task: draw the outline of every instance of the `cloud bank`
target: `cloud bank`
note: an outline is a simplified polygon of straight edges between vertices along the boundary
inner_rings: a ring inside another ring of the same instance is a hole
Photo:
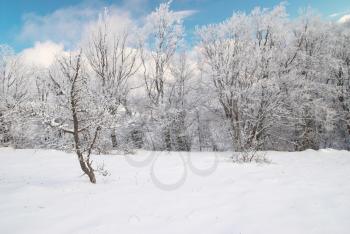
[[[27,14],[23,16],[23,24],[17,38],[20,41],[24,41],[32,43],[34,47],[23,50],[21,53],[25,60],[35,65],[40,65],[46,67],[53,61],[55,54],[65,50],[74,50],[86,43],[89,37],[96,27],[101,17],[105,13],[105,9],[108,9],[108,22],[110,26],[111,34],[118,34],[127,30],[132,34],[136,34],[134,30],[137,24],[145,18],[146,12],[140,13],[139,9],[144,9],[149,0],[134,0],[128,1],[124,0],[120,6],[113,5],[105,6],[99,1],[95,1],[85,2],[81,4],[58,9],[49,14],[43,15],[38,15],[33,13]],[[183,10],[174,12],[180,18],[186,18],[198,12],[194,10]],[[131,12],[139,12],[138,18],[133,18]]]
[[[340,23],[345,24],[349,24],[350,26],[350,14],[346,15],[345,15],[341,17],[338,21]]]
[[[58,55],[64,53],[64,48],[63,44],[57,44],[51,41],[48,41],[44,42],[36,42],[34,46],[34,47],[23,50],[20,54],[22,58],[27,65],[33,66],[48,67],[54,62],[56,55]]]

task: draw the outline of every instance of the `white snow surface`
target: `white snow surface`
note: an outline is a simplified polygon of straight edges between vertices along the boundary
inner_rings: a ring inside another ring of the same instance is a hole
[[[136,233],[141,234],[193,234],[290,234],[345,234],[350,233],[350,152],[332,150],[308,151],[296,153],[280,152],[267,152],[267,156],[273,161],[269,164],[235,164],[229,161],[230,153],[154,153],[142,151],[133,156],[114,155],[94,156],[94,165],[103,163],[111,174],[107,176],[97,175],[97,185],[90,184],[86,176],[82,176],[77,159],[74,154],[50,150],[16,150],[9,148],[0,148],[0,234],[30,233],[61,234],[67,233],[82,234]],[[134,160],[143,160],[150,154],[154,156],[151,162],[136,166],[127,162],[124,157],[130,157]],[[173,183],[180,182],[177,188],[167,189],[157,183]],[[212,167],[214,159],[218,159],[218,166],[211,174],[201,171]],[[159,181],[154,181],[154,175]]]

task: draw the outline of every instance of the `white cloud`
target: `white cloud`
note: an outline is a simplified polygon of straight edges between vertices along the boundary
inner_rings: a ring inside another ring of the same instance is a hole
[[[334,14],[329,14],[331,15],[327,16],[333,18],[339,16],[341,14],[339,13],[332,13]]]
[[[36,42],[34,46],[34,47],[23,50],[20,54],[25,64],[32,66],[32,65],[42,67],[48,67],[54,62],[56,55],[64,53],[64,48],[63,44],[57,44],[51,41],[48,41],[44,42]]]
[[[104,10],[104,6],[98,2],[89,2],[91,3],[82,4],[59,9],[47,15],[27,14],[23,16],[23,25],[17,39],[21,41],[28,41],[33,43],[37,41],[45,41],[49,40],[58,43],[62,43],[66,48],[73,49],[78,45],[81,40],[91,28],[91,25],[95,25],[99,18],[99,17]],[[114,21],[114,25],[116,28],[124,26],[132,21],[127,10],[123,10],[113,6],[108,6],[110,18]]]
[[[44,15],[40,15],[32,13],[23,16],[23,24],[17,39],[24,41],[33,43],[34,47],[23,50],[21,53],[26,63],[46,67],[50,65],[54,60],[56,54],[64,52],[64,48],[68,51],[76,50],[80,46],[84,47],[92,34],[95,31],[105,7],[101,1],[90,0],[81,4],[58,9],[49,14]],[[123,0],[120,7],[113,5],[108,6],[108,16],[107,21],[111,35],[119,34],[127,29],[130,31],[129,36],[132,41],[137,35],[134,29],[135,25],[144,22],[140,21],[146,14],[145,9],[147,8],[149,0]],[[194,10],[174,11],[174,14],[179,18],[186,18],[198,12]],[[138,10],[134,8],[141,8],[143,12],[138,15],[138,19],[131,17],[131,13]]]
[[[148,8],[149,4],[149,0],[123,0],[122,3],[122,8],[137,14],[144,14],[149,10]]]
[[[349,11],[343,11],[341,12],[337,12],[329,15],[328,17],[334,18],[337,17],[341,16],[345,14],[349,13]]]
[[[74,6],[71,7],[59,9],[50,14],[42,16],[34,14],[28,14],[23,17],[24,21],[19,37],[20,40],[31,41],[43,41],[50,40],[56,42],[62,43],[66,46],[71,47],[75,43],[80,40],[81,34],[87,23],[96,19],[98,16],[99,10],[88,7],[84,7]]]
[[[338,21],[339,23],[344,24],[350,24],[350,14],[346,15],[345,15],[341,17]]]
[[[58,43],[62,43],[66,48],[73,49],[88,33],[91,28],[98,20],[100,14],[103,13],[105,5],[100,1],[91,0],[81,4],[58,9],[47,15],[38,15],[33,13],[27,14],[23,16],[23,24],[17,39],[28,42],[45,41],[49,40]],[[131,0],[129,1],[123,0],[120,7],[113,5],[107,6],[108,8],[110,21],[113,21],[113,27],[117,32],[122,27],[136,23],[138,19],[131,19],[131,12],[139,11],[139,18],[146,14],[146,12],[141,13],[138,9],[146,9],[148,5],[148,0]],[[198,12],[194,10],[183,10],[173,12],[180,18],[186,18]]]
[[[199,12],[196,10],[183,10],[181,11],[176,11],[175,14],[180,18],[185,18],[193,15]]]
[[[134,21],[131,18],[128,12],[119,9],[115,7],[109,7],[104,13],[99,16],[100,20],[90,21],[92,22],[87,23],[82,31],[82,36],[80,42],[83,47],[88,42],[91,36],[96,34],[98,29],[101,25],[102,21],[101,22],[102,17],[104,20],[103,22],[107,25],[109,34],[112,38],[117,35],[120,35],[126,32],[129,32],[129,37],[136,36],[133,32],[136,30]]]

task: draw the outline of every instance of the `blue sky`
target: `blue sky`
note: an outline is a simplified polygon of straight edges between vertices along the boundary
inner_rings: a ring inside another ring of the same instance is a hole
[[[49,26],[40,30],[40,23],[50,18],[55,12],[73,7],[73,10],[78,10],[82,7],[96,8],[100,7],[113,5],[121,10],[129,12],[133,18],[141,17],[154,9],[162,1],[158,0],[57,0],[0,0],[0,43],[12,46],[16,51],[20,51],[25,48],[32,47],[36,41],[49,40],[59,43],[59,39],[50,37],[47,31],[44,37],[32,35],[28,36],[28,29],[34,21],[37,34],[44,33]],[[176,11],[189,10],[193,10],[197,12],[184,20],[189,40],[196,25],[200,25],[219,22],[232,15],[232,11],[249,11],[256,6],[271,8],[281,2],[280,0],[201,0],[173,0],[172,9]],[[289,0],[287,3],[287,10],[291,17],[296,16],[299,10],[309,6],[316,10],[326,18],[333,20],[337,20],[343,15],[350,14],[350,0],[307,0]],[[65,17],[63,12],[57,17]],[[54,23],[56,18],[51,18]]]

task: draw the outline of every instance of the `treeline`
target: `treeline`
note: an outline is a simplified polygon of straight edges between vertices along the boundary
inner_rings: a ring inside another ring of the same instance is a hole
[[[307,11],[296,18],[288,17],[283,3],[270,10],[257,8],[248,14],[238,12],[223,22],[199,27],[196,33],[195,46],[186,47],[182,16],[171,10],[169,4],[165,3],[148,15],[142,25],[127,27],[120,32],[113,31],[115,23],[106,11],[95,24],[88,38],[78,45],[76,50],[57,55],[56,61],[47,69],[24,66],[21,56],[17,55],[6,45],[0,46],[0,146],[12,146],[18,148],[49,148],[69,150],[74,149],[81,160],[81,166],[87,174],[92,170],[89,157],[91,153],[107,153],[114,149],[128,152],[134,149],[181,151],[216,151],[231,150],[235,151],[280,150],[294,151],[325,148],[350,149],[350,25],[327,21]]]

